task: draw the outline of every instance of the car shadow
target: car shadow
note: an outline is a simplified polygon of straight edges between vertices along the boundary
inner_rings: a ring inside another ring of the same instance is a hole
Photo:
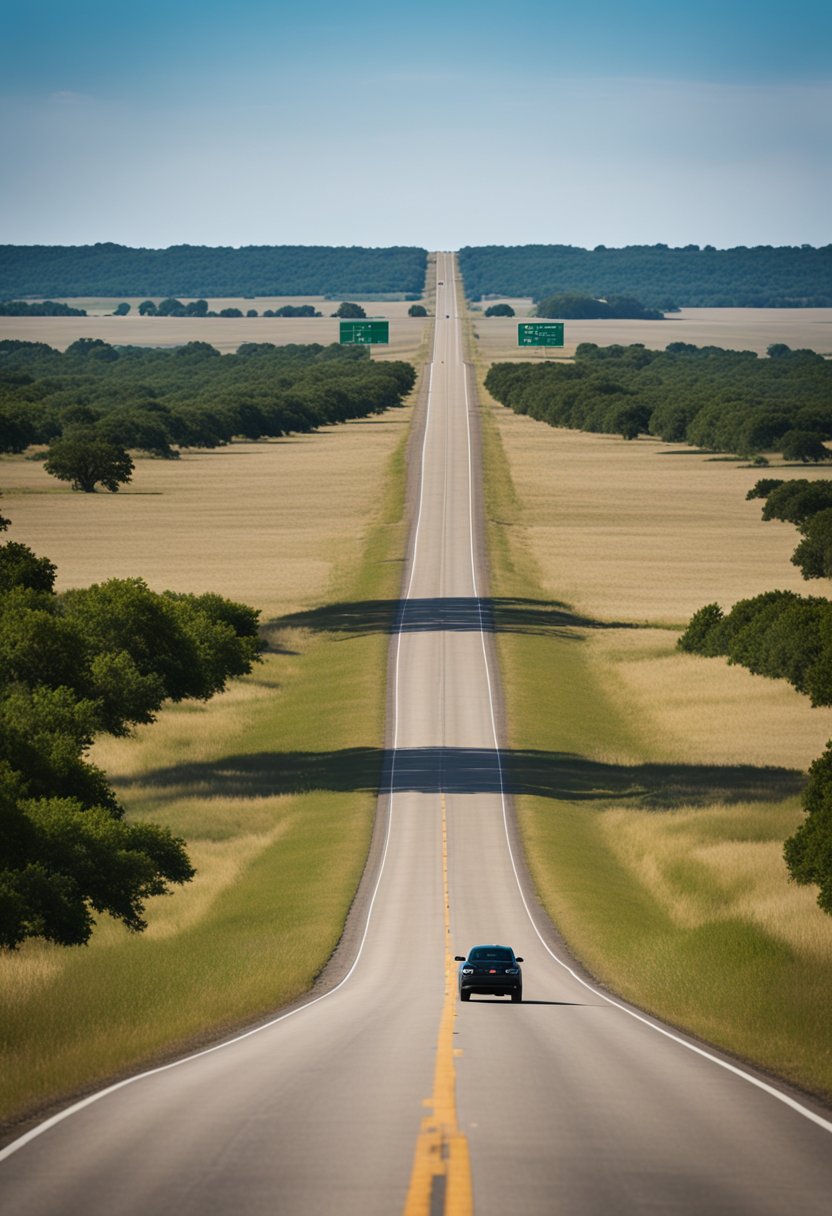
[[[521,1002],[513,1002],[504,998],[482,998],[472,994],[471,999],[465,1004],[494,1004],[506,1006],[512,1004],[519,1004],[529,1006],[553,1006],[576,1007],[593,1007],[595,1003],[583,1002],[560,1001],[525,999]]]

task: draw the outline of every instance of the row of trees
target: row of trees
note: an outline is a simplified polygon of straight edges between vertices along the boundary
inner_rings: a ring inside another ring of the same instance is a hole
[[[648,350],[641,344],[600,347],[590,342],[578,345],[574,364],[536,363],[494,363],[485,379],[488,390],[501,404],[554,426],[622,435],[629,440],[647,432],[670,442],[686,442],[711,451],[729,452],[748,457],[767,451],[781,451],[787,458],[808,461],[828,458],[824,442],[832,437],[832,363],[814,352],[777,344],[769,347],[769,358],[758,359],[754,352],[726,350],[674,342],[663,351]]]
[[[577,293],[607,300],[610,295],[636,295],[647,307],[668,311],[676,307],[832,307],[832,244],[818,249],[808,246],[744,246],[719,250],[711,246],[688,245],[677,249],[659,244],[608,248],[600,245],[592,250],[566,245],[539,245],[464,247],[459,254],[459,263],[469,299],[476,300],[490,295],[529,296],[538,302],[555,293]]]
[[[245,311],[235,306],[229,306],[217,311],[209,309],[208,301],[202,298],[185,303],[174,297],[168,297],[157,303],[150,299],[140,302],[137,310],[140,316],[165,317],[220,317],[225,318],[258,317],[258,310],[251,308]],[[311,305],[285,305],[274,309],[267,309],[261,314],[265,317],[319,317],[323,315]],[[115,310],[114,315],[126,315],[130,310],[130,304],[122,303]]]
[[[242,296],[355,295],[387,293],[422,293],[427,267],[427,250],[404,246],[382,248],[307,246],[247,246],[239,248],[181,245],[163,249],[132,248],[112,243],[102,243],[89,246],[0,245],[0,296],[160,296]]]
[[[67,317],[82,317],[87,315],[85,309],[72,307],[62,302],[47,300],[32,302],[18,300],[0,301],[0,316]],[[129,312],[129,304],[125,308]]]
[[[81,435],[124,449],[140,450],[159,457],[176,458],[183,447],[219,447],[237,436],[253,439],[313,431],[320,426],[377,413],[400,404],[416,382],[412,365],[396,361],[373,362],[366,349],[357,346],[243,343],[234,354],[222,355],[207,342],[193,342],[177,348],[115,347],[97,339],[79,339],[62,353],[43,343],[0,341],[0,452],[21,452],[33,444],[47,445]]]
[[[832,706],[832,602],[823,597],[804,597],[790,591],[776,590],[737,602],[727,614],[714,602],[696,611],[678,644],[683,651],[708,656],[722,656],[758,675],[786,679],[800,692],[808,696],[813,706]],[[762,519],[795,523],[803,537],[791,559],[806,579],[832,576],[832,480],[760,479],[745,497],[764,500]],[[802,799],[807,818],[784,845],[784,857],[793,880],[819,886],[818,904],[826,912],[832,915],[832,742],[821,757],[812,764]]]
[[[56,595],[54,564],[19,543],[0,545],[0,947],[14,948],[27,938],[40,937],[66,946],[87,942],[97,914],[108,913],[135,931],[144,928],[144,900],[194,876],[183,842],[164,827],[148,823],[129,823],[104,773],[86,756],[96,734],[125,735],[135,724],[152,722],[164,702],[211,698],[232,678],[250,671],[260,652],[255,610],[211,594],[199,596],[152,592],[140,579],[116,580]]]
[[[573,293],[548,296],[539,302],[534,312],[540,318],[577,319],[619,319],[664,320],[664,313],[657,309],[646,308],[640,301],[628,296],[613,296],[603,299]]]

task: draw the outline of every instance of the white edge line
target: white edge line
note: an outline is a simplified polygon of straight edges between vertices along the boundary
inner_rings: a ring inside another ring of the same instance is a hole
[[[260,1025],[213,1046],[151,1069],[135,1074],[94,1093],[64,1109],[36,1126],[0,1150],[0,1164],[28,1144],[70,1117],[102,1099],[128,1086],[227,1048],[264,1031],[332,996],[342,988],[352,976],[362,956],[368,933],[389,850],[393,811],[393,779],[398,736],[399,665],[404,607],[403,603],[397,630],[397,643],[395,669],[394,718],[394,734],[390,773],[388,818],[383,851],[378,874],[369,905],[364,929],[354,961],[345,976],[330,990]],[[429,366],[428,395],[424,435],[421,452],[421,469],[418,506],[409,580],[404,602],[411,597],[422,514],[424,483],[424,463],[433,391],[433,361]],[[436,348],[436,328],[434,334],[434,356]]]
[[[477,585],[474,544],[473,482],[470,413],[467,370],[463,363],[463,380],[468,447],[469,507],[471,568],[474,594],[479,606],[481,644],[487,680],[491,725],[497,759],[503,820],[510,861],[520,896],[532,928],[550,957],[591,993],[658,1033],[770,1095],[826,1131],[832,1133],[832,1122],[797,1101],[789,1095],[741,1068],[693,1043],[614,999],[585,980],[550,948],[540,931],[527,902],[519,876],[508,826],[507,806],[502,759],[496,726],[491,671],[487,652],[482,608]]]

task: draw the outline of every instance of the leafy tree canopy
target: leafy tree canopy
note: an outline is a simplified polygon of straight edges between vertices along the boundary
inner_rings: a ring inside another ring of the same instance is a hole
[[[108,913],[137,932],[144,927],[144,900],[194,876],[183,842],[159,825],[128,822],[104,774],[87,760],[87,752],[97,733],[126,734],[134,723],[150,722],[166,700],[208,699],[232,678],[250,670],[260,651],[256,611],[214,595],[195,596],[152,593],[141,580],[115,580],[57,596],[53,589],[55,566],[18,543],[0,547],[0,947],[14,948],[27,938],[40,937],[66,946],[88,941],[96,914]]]
[[[795,479],[773,483],[765,496],[765,501],[762,511],[762,519],[766,521],[774,519],[792,523],[800,527],[815,514],[832,506],[832,480],[820,480]],[[765,485],[765,480],[757,485]]]
[[[792,430],[785,433],[782,439],[782,454],[785,460],[797,460],[803,463],[817,463],[832,459],[832,452],[824,445],[824,433],[799,430]]]
[[[124,449],[100,436],[91,428],[74,427],[63,436],[52,443],[44,463],[46,471],[60,480],[71,482],[73,489],[89,493],[94,492],[99,484],[111,492],[117,492],[121,485],[130,482],[134,466],[132,459]]]
[[[803,807],[806,813],[806,820],[785,843],[784,855],[790,875],[799,884],[816,884],[819,888],[818,903],[822,910],[832,916],[832,743],[809,768],[809,778],[802,797]]]
[[[611,296],[605,299],[576,294],[551,295],[539,303],[535,311],[537,316],[564,319],[627,319],[660,320],[664,319],[664,313],[656,309],[645,308],[638,300],[624,296]]]

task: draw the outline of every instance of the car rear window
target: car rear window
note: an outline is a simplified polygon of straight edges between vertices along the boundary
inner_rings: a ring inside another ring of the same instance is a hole
[[[509,948],[497,947],[481,948],[472,949],[469,956],[471,961],[511,961],[513,958],[513,953]]]

